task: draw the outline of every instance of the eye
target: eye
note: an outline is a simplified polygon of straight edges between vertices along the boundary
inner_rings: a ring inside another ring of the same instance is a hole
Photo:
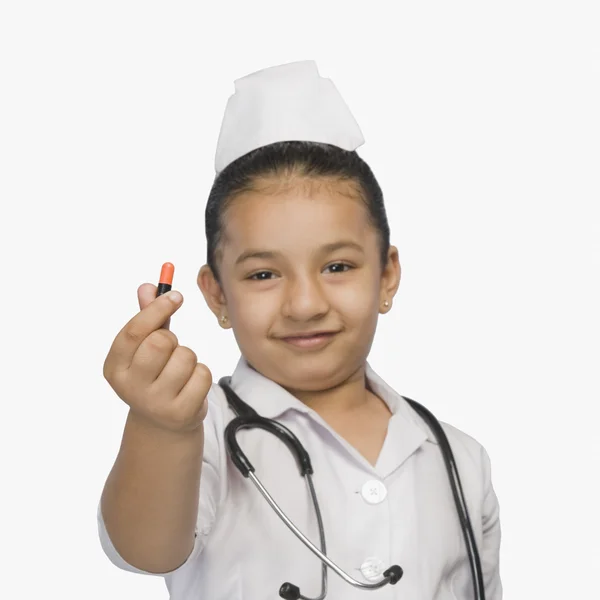
[[[338,263],[334,263],[325,268],[327,269],[325,270],[330,269],[335,273],[339,273],[344,272],[353,268],[351,265],[345,263],[339,262]]]
[[[272,272],[266,271],[260,271],[248,277],[248,279],[253,280],[266,280],[270,279],[273,274]]]

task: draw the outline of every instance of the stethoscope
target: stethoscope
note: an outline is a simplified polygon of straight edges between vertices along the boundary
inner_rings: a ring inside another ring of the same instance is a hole
[[[367,584],[358,581],[351,577],[326,556],[326,547],[323,523],[312,479],[313,471],[309,455],[295,435],[286,427],[277,421],[262,417],[236,394],[230,386],[231,377],[224,377],[219,380],[219,384],[224,390],[229,406],[237,416],[227,425],[224,435],[228,454],[234,464],[243,476],[251,480],[276,513],[288,527],[322,562],[322,576],[321,593],[317,598],[312,599],[302,596],[298,587],[288,582],[282,584],[279,591],[279,596],[287,600],[323,600],[327,592],[327,566],[349,584],[357,588],[368,590],[378,589],[388,584],[394,585],[402,578],[403,570],[399,565],[390,566],[383,574],[383,579],[375,583]],[[299,530],[280,508],[256,476],[254,468],[241,449],[235,436],[240,429],[261,428],[274,435],[282,441],[296,457],[301,475],[306,477],[318,524],[321,548],[320,550]],[[440,446],[448,474],[457,511],[469,558],[475,596],[475,600],[486,600],[480,559],[458,471],[450,445],[441,425],[430,411],[412,399],[403,397],[430,426]]]

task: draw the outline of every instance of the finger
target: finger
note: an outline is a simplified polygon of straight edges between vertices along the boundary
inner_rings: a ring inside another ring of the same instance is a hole
[[[178,413],[186,415],[188,420],[194,421],[205,418],[207,412],[208,406],[206,399],[212,384],[212,375],[208,367],[201,363],[197,363],[192,374],[174,401],[174,406]]]
[[[180,301],[172,302],[173,290],[153,300],[127,323],[116,336],[112,344],[105,363],[105,374],[115,369],[125,369],[130,367],[134,355],[142,343],[150,333],[159,329],[166,323],[170,316],[179,309],[184,298],[179,294]]]
[[[198,424],[198,415],[202,406],[194,406],[187,402],[182,402],[178,393],[188,385],[191,379],[193,379],[198,365],[195,354],[188,348],[179,346],[174,353],[172,358],[159,377],[148,389],[146,407],[151,417],[160,421],[170,423],[170,426],[176,429],[185,429],[193,423]]]
[[[152,384],[159,376],[164,368],[171,359],[174,352],[178,346],[178,339],[172,332],[159,328],[144,339],[136,351],[127,370],[128,374],[134,381],[148,385]]]
[[[154,396],[161,398],[168,397],[175,398],[186,384],[194,369],[197,363],[197,356],[190,348],[183,346],[177,346],[172,353],[161,371],[153,382],[149,392]]]
[[[157,286],[150,283],[145,283],[140,285],[137,291],[138,301],[141,311],[156,298]]]

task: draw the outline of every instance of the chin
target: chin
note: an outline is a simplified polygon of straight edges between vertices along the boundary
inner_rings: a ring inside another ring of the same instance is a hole
[[[341,384],[353,374],[358,367],[352,368],[352,363],[347,361],[331,360],[316,356],[311,360],[302,360],[282,362],[278,361],[275,368],[270,369],[273,373],[272,379],[284,387],[300,391],[315,392],[329,389]]]

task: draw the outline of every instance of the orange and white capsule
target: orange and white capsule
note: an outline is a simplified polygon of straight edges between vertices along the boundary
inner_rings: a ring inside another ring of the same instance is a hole
[[[157,297],[171,290],[172,286],[173,279],[174,273],[174,266],[171,262],[167,262],[162,265],[156,297]]]

